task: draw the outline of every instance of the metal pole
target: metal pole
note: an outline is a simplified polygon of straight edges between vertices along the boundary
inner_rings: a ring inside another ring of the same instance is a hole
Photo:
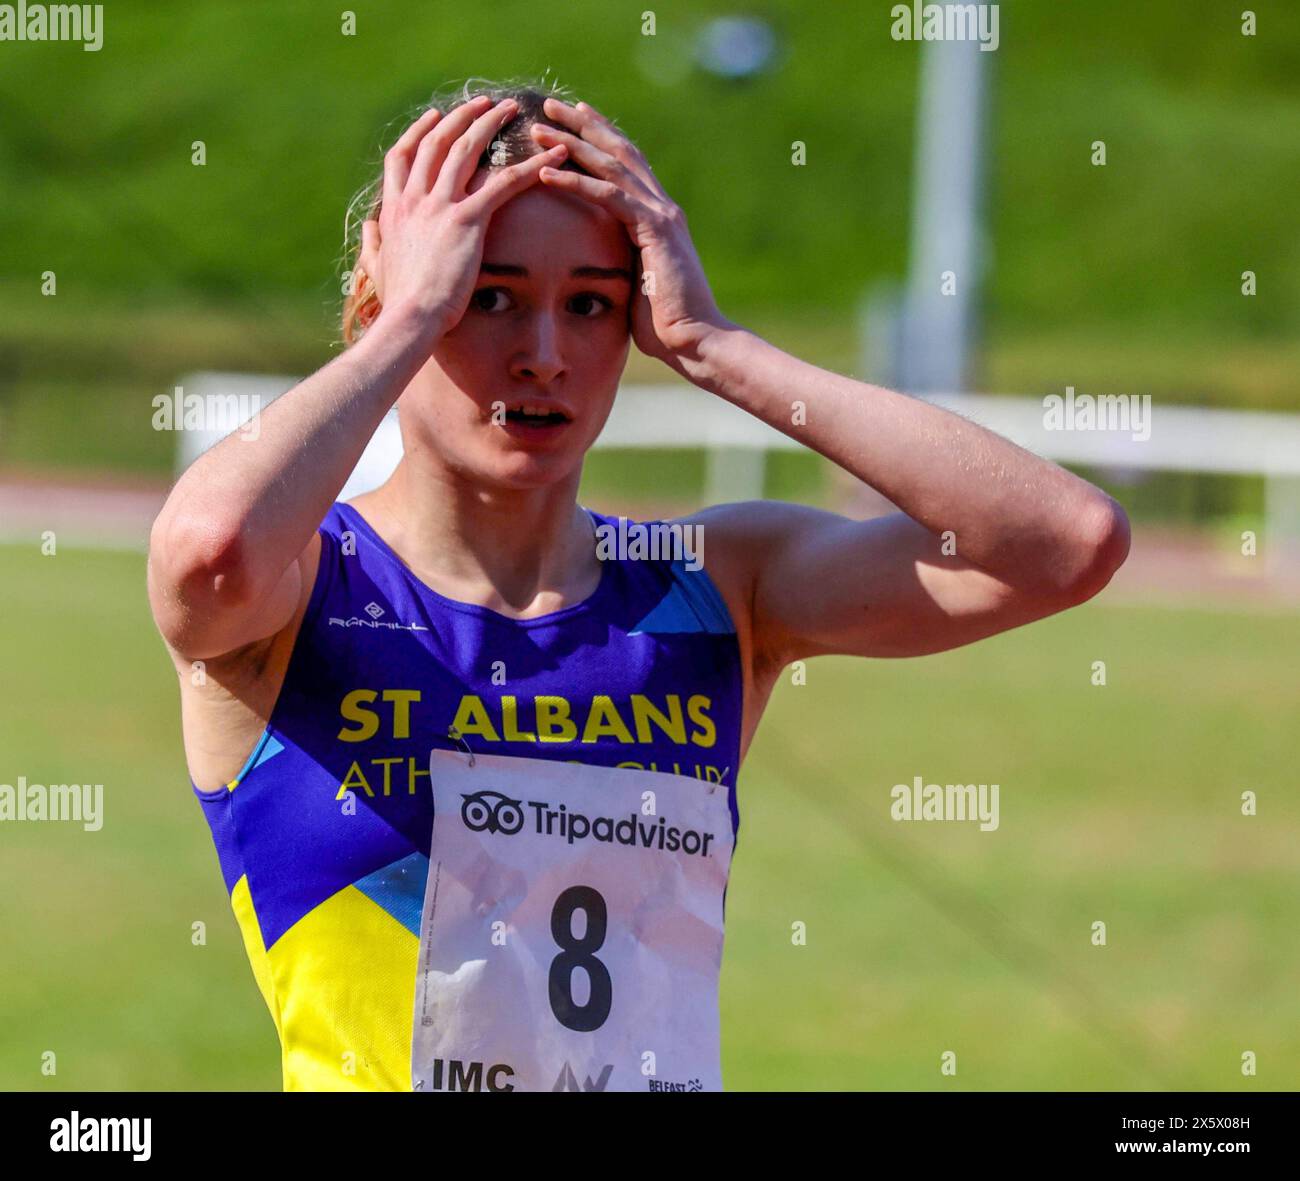
[[[966,388],[974,308],[981,261],[978,254],[978,218],[984,115],[986,57],[975,39],[924,42],[918,109],[916,174],[910,254],[910,271],[904,301],[898,385],[911,393],[960,392]]]

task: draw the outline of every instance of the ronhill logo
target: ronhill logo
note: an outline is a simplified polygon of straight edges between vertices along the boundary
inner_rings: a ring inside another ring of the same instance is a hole
[[[373,629],[382,628],[392,630],[429,631],[429,628],[416,624],[403,624],[381,619],[385,612],[380,605],[372,601],[363,609],[369,617],[364,619],[356,616],[346,619],[338,617],[329,617],[328,625],[347,628],[360,627]]]

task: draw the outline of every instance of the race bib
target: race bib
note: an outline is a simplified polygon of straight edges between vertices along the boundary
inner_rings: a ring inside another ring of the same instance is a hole
[[[429,758],[435,816],[420,933],[412,1049],[412,1083],[415,1091],[721,1091],[718,988],[723,942],[723,898],[734,844],[727,786],[669,773],[490,755],[434,750]]]

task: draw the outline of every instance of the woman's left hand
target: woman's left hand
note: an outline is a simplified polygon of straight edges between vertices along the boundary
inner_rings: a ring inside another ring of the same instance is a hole
[[[592,175],[543,167],[539,179],[544,185],[581,196],[610,212],[623,223],[640,256],[640,269],[632,296],[632,330],[638,349],[689,377],[684,365],[697,357],[706,338],[717,331],[736,327],[720,313],[709,287],[680,207],[667,195],[642,154],[617,128],[585,102],[574,106],[549,98],[542,109],[559,127],[533,124],[532,137],[545,148],[564,143],[571,159]]]

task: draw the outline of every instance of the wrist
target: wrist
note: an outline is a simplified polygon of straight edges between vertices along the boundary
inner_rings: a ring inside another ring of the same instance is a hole
[[[414,373],[423,365],[448,329],[442,319],[414,306],[394,304],[383,308],[367,328],[357,346],[370,341],[369,350],[383,354],[388,361]]]
[[[754,333],[730,321],[723,321],[701,335],[689,350],[679,355],[683,374],[696,385],[712,393],[724,396],[735,391],[736,376],[743,372],[743,360],[761,341]]]

